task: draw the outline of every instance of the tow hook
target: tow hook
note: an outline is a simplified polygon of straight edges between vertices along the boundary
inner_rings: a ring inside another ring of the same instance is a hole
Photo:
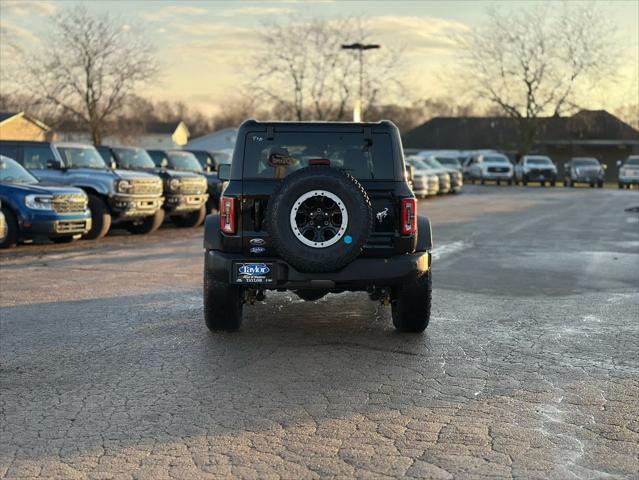
[[[387,306],[391,304],[390,291],[389,289],[383,289],[381,293],[380,301],[382,305]]]
[[[257,290],[253,289],[249,289],[244,292],[244,303],[248,305],[254,305],[255,301],[264,301],[266,298],[265,293],[263,289]]]
[[[244,296],[244,303],[248,305],[254,305],[254,304],[256,297],[256,291],[251,289],[245,291]]]

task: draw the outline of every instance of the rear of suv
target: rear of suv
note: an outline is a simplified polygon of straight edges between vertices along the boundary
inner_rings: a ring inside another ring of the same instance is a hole
[[[263,123],[250,120],[240,127],[231,166],[220,166],[220,178],[229,182],[220,201],[220,214],[207,216],[204,239],[204,317],[209,330],[238,330],[241,324],[243,306],[266,299],[266,290],[292,290],[303,300],[314,301],[327,294],[348,291],[366,291],[371,299],[391,306],[394,326],[401,331],[422,332],[429,323],[431,296],[431,228],[428,218],[417,216],[415,198],[407,182],[399,131],[391,122],[367,123],[303,123],[283,122]]]

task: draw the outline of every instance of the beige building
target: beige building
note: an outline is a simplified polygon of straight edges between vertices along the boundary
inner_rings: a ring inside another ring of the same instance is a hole
[[[0,115],[0,140],[20,140],[43,141],[51,141],[56,139],[55,134],[52,129],[42,122],[22,112],[11,113],[3,112]]]

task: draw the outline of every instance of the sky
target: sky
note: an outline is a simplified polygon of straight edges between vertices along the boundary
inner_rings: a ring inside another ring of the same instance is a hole
[[[329,0],[235,1],[93,1],[89,2],[41,0],[37,1],[0,0],[0,48],[4,65],[8,64],[6,47],[8,39],[26,48],[40,41],[50,17],[82,2],[91,12],[100,13],[107,12],[119,18],[127,25],[142,27],[150,42],[157,48],[161,67],[159,79],[142,94],[156,100],[182,101],[208,113],[215,113],[239,96],[238,87],[247,79],[246,60],[259,50],[257,35],[265,22],[286,18],[292,14],[314,17],[362,16],[367,20],[376,41],[384,46],[401,47],[404,51],[402,78],[412,98],[453,97],[457,95],[448,80],[461,53],[453,38],[482,23],[488,7],[517,9],[540,3],[536,1],[333,1]],[[586,107],[614,109],[629,103],[636,103],[639,89],[639,0],[602,0],[598,2],[603,14],[616,24],[624,59],[615,83],[604,81],[588,94]]]

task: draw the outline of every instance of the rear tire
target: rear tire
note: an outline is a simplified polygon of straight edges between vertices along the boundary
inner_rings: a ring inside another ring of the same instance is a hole
[[[89,198],[88,205],[91,212],[92,222],[91,230],[83,237],[87,239],[96,239],[103,238],[108,232],[110,228],[112,219],[106,204],[101,198],[95,195],[89,194]]]
[[[153,216],[146,217],[137,223],[131,222],[127,224],[125,228],[132,234],[138,235],[139,234],[148,234],[153,232],[157,230],[162,224],[164,220],[165,214],[163,209],[159,208]]]
[[[204,272],[203,293],[204,320],[207,327],[210,331],[235,331],[239,330],[242,321],[243,301],[242,297],[243,293],[241,287],[216,280],[209,274]]]
[[[603,188],[603,181],[601,181],[597,183],[597,187],[599,188]]]
[[[173,222],[179,227],[184,228],[193,228],[198,226],[202,224],[206,217],[206,205],[202,205],[199,210],[190,213],[183,216],[176,216],[172,218]]]
[[[427,273],[401,286],[394,289],[391,305],[393,323],[396,329],[401,332],[420,333],[424,331],[429,324],[431,307],[432,289],[432,277],[430,269]]]
[[[624,184],[620,182],[619,181],[618,186],[619,189],[623,189],[624,188]]]
[[[4,249],[7,248],[12,248],[17,245],[18,233],[18,224],[15,215],[7,208],[3,206],[1,210],[4,215],[6,223],[6,232],[3,238],[0,239],[0,248]]]
[[[481,185],[485,185],[485,180],[483,179],[480,180]]]
[[[555,187],[556,185],[556,181],[554,180],[550,182],[550,186],[552,187]]]

